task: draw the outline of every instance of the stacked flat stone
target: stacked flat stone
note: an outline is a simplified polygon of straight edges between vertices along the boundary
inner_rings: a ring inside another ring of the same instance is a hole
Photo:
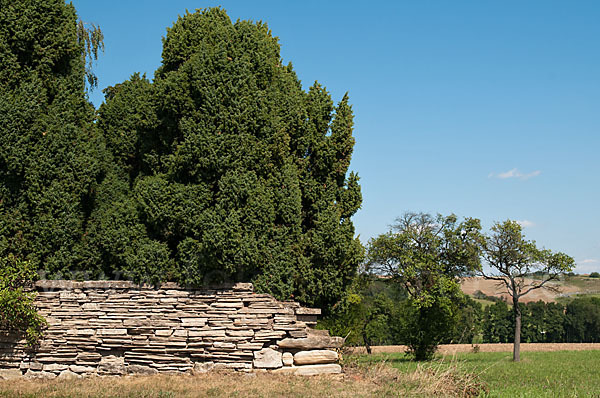
[[[244,283],[201,289],[183,289],[172,283],[163,284],[160,288],[136,285],[130,282],[100,281],[75,282],[71,281],[40,281],[35,284],[38,293],[35,303],[40,313],[49,322],[39,346],[28,350],[22,337],[8,331],[0,331],[0,379],[25,376],[32,378],[76,378],[84,376],[110,376],[130,374],[187,373],[224,369],[239,371],[271,371],[306,375],[341,372],[336,351],[343,343],[343,338],[329,336],[328,332],[311,329],[320,313],[319,309],[303,308],[298,303],[277,301],[271,295],[254,293],[252,284]]]

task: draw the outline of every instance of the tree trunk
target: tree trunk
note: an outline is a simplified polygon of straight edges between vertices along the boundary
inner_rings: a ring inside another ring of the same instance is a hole
[[[513,362],[520,362],[520,351],[521,329],[521,310],[519,306],[518,298],[513,298],[513,308],[515,319],[514,339],[513,352]]]
[[[367,353],[368,354],[370,355],[372,353],[371,346],[369,339],[366,332],[366,324],[362,331],[362,334],[364,343]]]

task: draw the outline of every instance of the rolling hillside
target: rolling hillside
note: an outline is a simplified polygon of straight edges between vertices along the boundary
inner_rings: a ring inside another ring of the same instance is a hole
[[[551,286],[558,288],[559,292],[555,292],[545,289],[538,289],[521,298],[520,302],[528,302],[541,300],[546,302],[563,301],[573,297],[585,295],[600,295],[600,278],[590,278],[584,275],[569,276],[560,281],[552,282]],[[504,297],[509,304],[511,300],[503,287],[498,285],[498,282],[484,279],[480,277],[469,277],[463,279],[461,285],[462,291],[466,294],[473,296],[478,290],[489,296]]]

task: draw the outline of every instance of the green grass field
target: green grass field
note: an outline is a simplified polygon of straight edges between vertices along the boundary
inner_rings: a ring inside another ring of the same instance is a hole
[[[521,363],[512,363],[511,358],[512,353],[499,352],[489,353],[464,353],[458,354],[454,357],[439,357],[429,364],[421,365],[408,361],[403,354],[381,354],[370,357],[364,356],[359,361],[374,362],[384,361],[402,372],[412,372],[419,366],[435,368],[457,366],[461,371],[475,374],[487,386],[488,392],[481,395],[485,397],[600,397],[600,351],[557,351],[555,352],[523,352]]]

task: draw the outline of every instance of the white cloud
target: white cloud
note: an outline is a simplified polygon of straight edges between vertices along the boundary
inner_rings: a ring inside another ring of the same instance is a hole
[[[600,263],[600,260],[591,258],[587,258],[589,259],[585,259],[577,261],[576,262],[576,268],[575,272],[581,273],[588,274],[592,272],[596,272],[600,271],[599,267]]]
[[[514,168],[508,171],[499,173],[491,173],[487,176],[490,178],[496,177],[495,178],[503,179],[516,178],[522,180],[526,180],[537,176],[541,174],[541,170],[536,170],[532,172],[528,173],[523,173],[516,168]]]
[[[520,225],[522,226],[520,227],[526,228],[535,226],[535,223],[531,221],[527,220],[517,220],[516,222]]]

